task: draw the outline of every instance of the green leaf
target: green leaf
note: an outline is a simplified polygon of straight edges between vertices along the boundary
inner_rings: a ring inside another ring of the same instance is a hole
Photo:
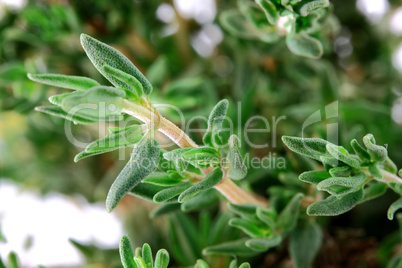
[[[366,180],[366,176],[364,172],[360,172],[355,175],[356,176],[346,177],[332,177],[324,180],[317,184],[317,189],[320,190],[325,190],[334,185],[348,187],[357,187],[362,185]]]
[[[327,150],[333,157],[342,162],[352,167],[353,168],[358,169],[360,166],[360,161],[350,156],[346,149],[341,146],[337,146],[332,144],[327,144],[326,146]]]
[[[143,94],[143,88],[141,83],[133,76],[116,68],[114,68],[106,64],[103,67],[104,72],[108,74],[110,76],[124,84],[123,88],[129,89],[131,91],[136,94],[136,95],[139,99]]]
[[[395,214],[397,210],[402,209],[402,197],[398,199],[398,200],[391,204],[391,205],[388,210],[387,215],[389,220],[393,220],[394,216],[394,214]]]
[[[215,164],[219,164],[220,160],[219,156],[217,152],[214,148],[206,147],[199,147],[201,148],[196,148],[186,151],[181,154],[182,159],[187,162],[188,162],[193,165],[201,168],[205,165]]]
[[[119,148],[124,147],[130,146],[135,144],[141,140],[142,136],[143,127],[140,125],[135,125],[115,133],[108,134],[105,138],[97,140],[89,144],[85,149],[86,152],[91,152],[102,151],[111,149],[114,150]]]
[[[225,118],[227,111],[229,103],[226,99],[219,101],[216,105],[211,112],[209,116],[208,123],[208,127],[206,132],[203,137],[203,141],[206,146],[214,147],[217,145],[222,145],[222,141],[219,135],[220,130],[221,132],[223,121]]]
[[[80,94],[71,94],[63,99],[61,105],[63,110],[74,115],[80,116],[91,119],[106,119],[112,116],[119,116],[123,108],[122,103],[122,97],[124,97],[126,93],[123,90],[110,87],[102,86],[98,86],[90,89]]]
[[[179,195],[187,189],[193,185],[189,182],[185,182],[180,184],[179,185],[168,188],[161,191],[154,196],[153,201],[157,203],[162,203],[167,201]]]
[[[325,170],[318,170],[314,171],[309,171],[302,173],[299,177],[299,178],[301,181],[315,185],[316,185],[322,181],[327,179],[331,177],[331,174],[329,173]]]
[[[137,266],[134,261],[134,255],[132,246],[130,240],[127,236],[123,236],[120,241],[119,249],[121,261],[124,268],[137,268]]]
[[[173,177],[166,173],[162,172],[154,172],[146,177],[143,181],[148,183],[163,186],[171,186],[176,185],[182,182],[182,179],[180,178]]]
[[[181,210],[184,212],[190,212],[192,211],[204,209],[209,207],[217,203],[218,203],[219,199],[217,192],[215,189],[211,189],[202,192],[191,198],[181,203]]]
[[[198,259],[194,267],[195,268],[209,268],[208,264],[203,260],[199,259]]]
[[[257,208],[261,208],[257,205],[255,204],[246,203],[248,204],[238,204],[228,203],[227,206],[228,207],[230,211],[243,218],[251,220],[255,220],[256,218]]]
[[[363,142],[367,149],[369,154],[370,154],[372,160],[377,161],[381,161],[379,162],[385,161],[388,157],[387,150],[385,147],[377,145],[374,137],[372,134],[367,134],[367,135],[363,137]]]
[[[258,207],[257,208],[256,213],[258,218],[263,222],[268,225],[272,230],[276,229],[277,215],[276,211],[272,208],[266,209],[268,208]]]
[[[356,139],[353,139],[350,144],[355,152],[357,154],[361,161],[370,161],[370,154],[360,145]]]
[[[19,268],[18,259],[18,258],[15,252],[11,251],[8,256],[8,264],[9,268]]]
[[[72,92],[61,94],[51,96],[48,98],[49,102],[55,105],[60,106],[61,106],[62,100],[68,96],[73,95],[78,95],[82,93],[78,91],[74,92]]]
[[[251,268],[250,264],[246,262],[244,263],[243,263],[238,267],[241,268]]]
[[[387,188],[387,184],[372,180],[374,181],[369,182],[369,186],[365,188],[364,189],[364,194],[363,199],[358,203],[362,203],[372,199],[374,199],[382,195],[386,192]]]
[[[318,39],[312,37],[307,34],[302,32],[302,33],[293,34],[291,33],[286,35],[286,43],[290,51],[297,55],[302,56],[309,58],[316,59],[320,58],[323,54],[323,47],[321,43]]]
[[[271,235],[270,237],[262,238],[256,238],[250,239],[246,241],[246,246],[256,251],[263,252],[264,252],[270,249],[271,248],[278,246],[282,241],[282,237],[279,235]]]
[[[368,167],[368,170],[372,176],[373,175],[375,178],[382,179],[384,178],[384,176],[380,168],[379,167],[379,163],[377,162],[373,162],[375,163],[371,163]]]
[[[237,240],[223,243],[205,248],[202,252],[203,255],[225,255],[234,256],[232,255],[241,256],[252,256],[258,254],[258,252],[251,248],[245,245],[249,238],[245,238]]]
[[[106,203],[107,212],[111,212],[125,195],[134,188],[137,184],[154,170],[158,161],[160,154],[160,150],[158,142],[153,137],[144,136],[134,147],[131,157],[129,161],[120,173],[112,185],[107,196]]]
[[[169,254],[168,254],[167,250],[163,249],[160,249],[157,253],[156,255],[154,268],[167,268],[170,260]]]
[[[283,230],[284,231],[291,231],[296,225],[298,219],[300,203],[304,195],[302,193],[298,193],[293,197],[287,205],[281,212],[278,217],[277,226]]]
[[[208,190],[216,185],[222,180],[223,174],[222,170],[218,169],[215,169],[206,175],[204,179],[196,184],[192,186],[179,195],[178,201],[181,203],[183,202],[202,191]]]
[[[329,168],[329,173],[330,173],[332,177],[349,177],[351,175],[352,169],[350,166],[340,166],[338,167],[334,167],[330,169]]]
[[[77,154],[74,158],[74,162],[77,162],[85,158],[109,152],[115,150],[114,148],[110,148],[108,149],[101,150],[90,152],[86,152],[85,150]]]
[[[347,194],[338,198],[334,196],[330,196],[324,200],[321,200],[314,203],[307,208],[307,214],[311,216],[334,216],[342,214],[350,210],[363,199],[363,191],[361,188],[360,190]]]
[[[139,268],[149,268],[146,264],[144,260],[140,257],[136,257],[138,256],[134,257],[134,260],[136,264]]]
[[[96,123],[99,120],[90,119],[80,116],[70,114],[65,111],[60,107],[56,106],[38,106],[40,107],[35,107],[35,110],[41,112],[51,115],[63,118],[73,122],[76,124],[80,124],[87,125]]]
[[[318,9],[324,8],[329,6],[329,0],[314,0],[316,1],[311,1],[307,3],[303,4],[299,10],[299,14],[304,17],[309,15],[309,13]]]
[[[321,161],[320,156],[328,156],[326,149],[326,145],[330,142],[328,142],[322,139],[316,138],[304,138],[284,136],[283,135],[282,140],[287,147],[294,152],[315,159],[319,161]]]
[[[295,268],[309,268],[312,264],[318,253],[321,247],[323,238],[323,234],[321,228],[315,223],[313,222],[303,226],[298,226],[292,233],[290,237],[289,246],[289,250],[292,261]]]
[[[131,63],[124,55],[115,49],[85,34],[81,34],[81,43],[88,57],[100,73],[106,78],[115,86],[124,88],[126,84],[120,80],[109,74],[102,68],[107,65],[122,71],[136,78],[142,85],[143,91],[146,95],[150,94],[152,90],[152,86],[142,73],[138,69],[138,68]]]
[[[261,224],[260,226],[256,224],[256,222],[251,220],[240,218],[234,218],[229,221],[229,225],[233,227],[241,229],[244,232],[251,237],[256,238],[260,237],[265,236],[267,232],[263,225]]]
[[[402,183],[395,182],[391,182],[390,181],[389,186],[394,192],[398,194],[402,194]]]
[[[63,88],[71,89],[75,90],[84,91],[90,88],[101,85],[96,81],[86,77],[76,76],[72,76],[56,74],[28,74],[28,78],[33,81],[52,86]]]
[[[144,261],[147,266],[148,267],[152,267],[153,263],[152,251],[150,246],[148,245],[150,244],[145,243],[142,248],[142,257]]]
[[[247,168],[244,162],[239,149],[240,145],[239,146],[240,143],[239,139],[235,134],[231,135],[228,141],[229,153],[228,152],[229,165],[228,174],[231,179],[238,180],[243,179],[247,174]]]
[[[269,23],[275,25],[279,17],[278,12],[274,4],[269,0],[256,0],[257,3],[261,8],[265,14]]]

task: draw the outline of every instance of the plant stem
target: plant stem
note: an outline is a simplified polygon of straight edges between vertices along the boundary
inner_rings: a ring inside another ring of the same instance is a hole
[[[124,108],[122,112],[130,115],[150,125],[158,125],[158,130],[167,136],[181,148],[198,147],[198,145],[185,133],[173,123],[162,116],[158,115],[154,112],[142,106],[137,105],[128,101],[124,100]],[[262,197],[257,197],[236,185],[232,180],[225,175],[219,184],[214,187],[217,190],[230,202],[236,204],[250,203],[267,206],[267,200]],[[154,121],[158,119],[158,123]],[[206,173],[210,173],[207,170]]]
[[[380,182],[382,182],[388,184],[391,182],[394,182],[402,184],[402,178],[401,178],[396,175],[384,170],[381,170],[385,178],[381,179],[376,178],[370,174],[367,170],[364,170],[365,174]]]

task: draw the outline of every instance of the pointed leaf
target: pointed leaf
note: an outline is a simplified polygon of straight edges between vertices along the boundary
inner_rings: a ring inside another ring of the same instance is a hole
[[[259,226],[253,221],[247,219],[239,218],[234,218],[229,221],[229,225],[233,227],[241,229],[244,232],[251,237],[256,238],[261,237],[266,235],[267,231],[262,224]]]
[[[222,141],[220,137],[219,136],[219,131],[220,133],[222,127],[223,121],[226,115],[229,103],[225,98],[224,100],[222,100],[214,107],[209,116],[208,123],[208,128],[206,132],[203,137],[203,141],[206,146],[214,147],[216,145],[222,145]]]
[[[304,195],[302,193],[298,193],[293,197],[287,205],[281,212],[278,217],[278,219],[277,226],[283,230],[286,231],[291,231],[296,225],[298,219],[300,203]]]
[[[139,98],[143,95],[143,88],[141,83],[133,76],[127,73],[116,68],[111,67],[107,64],[106,63],[103,67],[104,72],[108,74],[110,76],[124,84],[123,88],[129,89],[131,91]],[[122,87],[121,84],[120,87]]]
[[[96,81],[86,77],[76,76],[72,76],[56,74],[28,74],[28,78],[33,81],[52,86],[63,88],[71,89],[75,90],[84,91],[90,88],[101,85]]]
[[[264,12],[266,16],[269,23],[275,25],[279,17],[278,12],[274,4],[269,0],[256,0],[257,3],[261,8]]]
[[[327,150],[333,157],[342,162],[356,169],[360,167],[360,161],[350,156],[346,149],[341,146],[337,146],[332,144],[327,144],[326,146]]]
[[[354,139],[351,141],[351,145],[353,149],[360,159],[362,161],[370,161],[370,156],[368,152],[360,145],[356,139]]]
[[[234,256],[232,255],[241,256],[252,256],[257,254],[259,253],[255,250],[250,248],[251,247],[246,246],[246,242],[250,239],[248,238],[243,238],[243,239],[227,242],[220,244],[212,246],[210,246],[206,248],[202,251],[203,255],[225,255]]]
[[[329,173],[325,170],[318,170],[316,171],[309,171],[302,173],[299,177],[299,178],[301,181],[315,185],[316,185],[322,181],[331,177],[330,173]]]
[[[195,196],[181,203],[181,210],[184,212],[189,212],[197,210],[205,209],[214,205],[218,203],[219,199],[217,192],[215,189],[211,189],[202,192]]]
[[[112,185],[107,196],[106,203],[107,212],[111,212],[125,195],[134,188],[137,184],[154,170],[158,161],[160,154],[160,150],[158,142],[153,137],[144,136],[134,147],[130,160],[120,173]]]
[[[184,182],[184,183],[165,189],[156,194],[153,199],[154,202],[159,203],[165,202],[179,195],[187,189],[193,185],[189,182]]]
[[[305,33],[300,33],[296,34],[287,34],[286,39],[286,43],[290,51],[297,55],[315,59],[321,58],[323,54],[323,47],[321,43],[318,39],[312,37]]]
[[[125,84],[118,79],[105,72],[106,71],[102,68],[106,65],[113,67],[135,77],[142,85],[143,91],[146,95],[150,94],[152,90],[152,86],[142,73],[138,69],[138,68],[131,63],[124,55],[115,49],[85,34],[81,34],[81,43],[88,57],[101,74],[107,78],[114,86],[124,88]]]
[[[187,200],[193,196],[199,193],[199,192],[207,190],[213,187],[219,183],[222,179],[223,175],[223,173],[221,169],[216,169],[207,174],[206,176],[203,180],[192,186],[179,195],[178,201],[181,203]]]
[[[98,120],[94,119],[90,119],[83,117],[75,115],[69,114],[70,113],[64,111],[61,107],[55,106],[38,106],[40,107],[35,107],[35,110],[41,112],[51,115],[63,118],[73,122],[76,124],[81,124],[86,125],[93,124],[98,122]]]
[[[346,177],[332,177],[325,180],[317,184],[317,189],[320,190],[324,190],[330,187],[335,185],[347,187],[357,187],[363,184],[366,180],[366,176],[364,172],[360,172],[355,175],[356,176]]]
[[[282,139],[285,145],[291,150],[297,153],[317,160],[320,161],[320,156],[328,156],[326,149],[326,145],[330,142],[328,142],[322,139],[316,138],[304,138],[284,136],[283,135]]]
[[[236,135],[231,135],[228,141],[229,153],[228,152],[229,165],[228,174],[231,179],[238,180],[243,179],[247,174],[247,168],[245,165],[239,149],[240,145],[240,141]]]
[[[282,237],[279,235],[271,235],[270,237],[264,238],[256,238],[250,239],[246,241],[246,245],[254,250],[261,252],[264,252],[270,249],[271,248],[278,246],[282,241]]]
[[[166,173],[162,172],[154,172],[146,177],[143,181],[148,183],[163,186],[171,186],[176,185],[182,182],[182,179],[178,177],[173,177]]]

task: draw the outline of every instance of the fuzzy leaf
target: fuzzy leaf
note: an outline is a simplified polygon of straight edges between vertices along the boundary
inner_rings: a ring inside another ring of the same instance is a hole
[[[297,227],[292,233],[290,237],[289,250],[292,261],[295,268],[309,268],[312,264],[321,247],[323,238],[323,234],[321,228],[315,223],[309,223],[309,224],[302,226]]]
[[[275,210],[271,208],[269,209],[268,209],[261,207],[257,207],[257,217],[263,222],[268,225],[271,229],[275,229],[276,228],[277,214]]]
[[[360,167],[360,161],[350,156],[346,149],[345,150],[342,146],[338,146],[331,144],[327,144],[326,146],[327,150],[333,157],[342,162],[356,169]]]
[[[77,162],[85,158],[109,152],[115,150],[114,148],[109,148],[107,149],[94,151],[92,152],[86,152],[85,150],[77,154],[74,158],[74,162]]]
[[[247,174],[247,168],[240,153],[239,146],[240,148],[240,143],[239,138],[235,135],[231,135],[228,141],[229,153],[228,152],[229,165],[228,174],[231,179],[238,180],[243,179]]]
[[[251,237],[256,238],[261,237],[266,235],[266,231],[261,224],[261,226],[258,226],[254,221],[246,219],[240,218],[234,218],[229,221],[229,225],[233,227],[241,229],[244,232]]]
[[[227,207],[228,207],[230,211],[243,218],[247,219],[252,220],[256,219],[256,216],[257,208],[260,208],[255,204],[238,204],[228,203]]]
[[[391,205],[388,210],[387,215],[389,220],[393,220],[394,216],[394,214],[395,214],[397,210],[402,209],[402,197],[398,199],[398,200],[391,204]]]
[[[321,8],[324,8],[329,6],[329,0],[314,0],[316,1],[311,1],[307,3],[303,4],[299,10],[299,14],[304,17],[309,15],[310,13],[311,12]]]
[[[206,132],[203,137],[203,141],[206,146],[214,147],[214,146],[218,145],[222,145],[222,141],[220,137],[219,136],[219,131],[220,133],[222,127],[223,121],[226,115],[229,103],[225,98],[224,100],[222,100],[214,107],[209,116],[208,123],[208,127]]]
[[[287,205],[281,212],[278,217],[278,219],[277,226],[283,230],[286,231],[291,231],[296,225],[298,219],[300,203],[304,195],[302,193],[298,193],[293,197]]]
[[[332,177],[349,177],[351,175],[352,169],[351,170],[350,166],[338,166],[340,167],[336,167],[329,169],[329,173],[330,173]]]
[[[100,73],[106,78],[115,86],[124,88],[126,84],[120,80],[106,72],[103,67],[106,65],[110,66],[126,73],[136,78],[142,85],[143,91],[146,95],[150,94],[152,90],[152,86],[142,73],[138,69],[138,68],[131,63],[124,55],[115,49],[85,34],[81,34],[81,43],[88,57]]]
[[[182,159],[187,162],[197,167],[201,167],[205,165],[215,164],[219,164],[220,160],[219,156],[214,148],[206,147],[199,147],[201,148],[196,148],[186,151],[181,154]]]
[[[154,196],[153,201],[157,203],[162,203],[167,201],[181,194],[182,193],[192,185],[190,182],[184,182],[184,183],[165,189],[161,191]]]
[[[139,268],[149,268],[143,259],[140,257],[135,256],[134,259],[135,262],[138,267]]]
[[[366,180],[366,176],[364,172],[360,172],[355,175],[356,176],[346,177],[332,177],[324,180],[317,184],[317,189],[320,190],[325,190],[332,186],[336,185],[340,186],[349,187],[357,187],[362,185]]]
[[[112,185],[107,196],[106,203],[106,207],[108,212],[112,211],[126,194],[134,188],[137,184],[154,170],[158,161],[160,154],[160,150],[158,142],[153,137],[144,136],[134,147],[130,160],[120,173]]]
[[[73,95],[78,95],[82,93],[79,91],[75,91],[77,92],[72,92],[61,94],[51,96],[48,98],[49,102],[55,105],[60,106],[61,106],[62,100],[67,97]]]
[[[362,161],[370,161],[370,154],[360,145],[356,139],[354,139],[351,141],[351,145],[353,149],[360,159]]]
[[[392,182],[391,183],[390,181],[389,186],[395,193],[400,194],[402,195],[402,183]]]
[[[317,170],[315,171],[309,171],[302,173],[299,177],[299,178],[301,181],[315,185],[316,185],[322,181],[331,177],[330,173],[329,173],[325,170]]]
[[[207,174],[206,176],[203,180],[192,186],[179,195],[178,201],[181,203],[185,201],[193,196],[197,194],[201,191],[204,191],[209,189],[216,185],[222,180],[223,174],[222,170],[220,169],[216,169]]]
[[[278,246],[282,241],[282,237],[279,235],[272,235],[272,236],[265,238],[256,238],[250,239],[246,241],[246,246],[247,246],[255,250],[260,252],[264,252],[271,248]]]
[[[35,107],[35,110],[41,112],[51,115],[63,118],[64,119],[74,122],[76,124],[80,124],[87,125],[96,123],[99,120],[90,119],[83,117],[75,115],[70,114],[64,111],[61,107],[55,106],[38,106],[40,107]]]
[[[374,199],[384,194],[388,188],[386,184],[381,182],[375,181],[371,181],[369,186],[365,188],[364,189],[364,194],[363,199],[358,203],[362,203],[372,199]]]
[[[122,97],[124,97],[126,93],[123,90],[110,87],[102,86],[98,86],[90,89],[80,94],[75,94],[65,97],[62,101],[61,106],[65,111],[73,114],[79,116],[92,119],[106,119],[111,116],[120,116],[122,108]]]
[[[290,51],[297,55],[302,56],[309,58],[316,59],[320,58],[323,54],[323,47],[321,43],[318,39],[312,37],[305,33],[299,33],[295,34],[287,34],[286,39],[286,43]]]
[[[387,150],[385,147],[377,145],[374,137],[372,134],[367,134],[367,135],[363,137],[363,142],[367,149],[369,154],[370,154],[372,160],[377,161],[381,161],[379,162],[385,161],[388,157]]]
[[[150,246],[148,245],[150,244],[145,243],[142,248],[142,257],[147,266],[148,267],[152,267],[153,263],[152,251]]]
[[[135,268],[139,267],[135,264],[134,259],[134,255],[132,246],[130,241],[128,237],[127,236],[123,236],[120,241],[119,249],[121,261],[124,268]]]
[[[151,219],[164,215],[174,212],[176,212],[180,211],[181,207],[181,204],[179,203],[165,203],[154,209],[150,212],[150,217]]]
[[[219,198],[215,189],[211,189],[202,192],[182,203],[181,204],[181,210],[184,212],[188,212],[207,208],[215,204],[219,201]]]
[[[330,196],[324,200],[321,200],[314,203],[307,208],[307,214],[311,216],[334,216],[342,214],[350,210],[363,199],[363,191],[361,188],[360,190],[353,192],[338,198],[334,196]]]
[[[378,162],[373,162],[375,163],[370,164],[368,168],[368,170],[372,176],[373,175],[375,178],[382,179],[383,179],[384,176],[380,168],[379,169],[379,165]]]
[[[320,156],[328,156],[326,149],[326,145],[330,142],[328,142],[322,139],[316,138],[304,138],[296,137],[284,136],[283,135],[282,140],[287,147],[294,152],[315,159],[319,161],[321,161]]]
[[[232,255],[241,256],[252,256],[257,254],[258,252],[254,250],[247,246],[246,245],[246,241],[250,240],[247,238],[237,240],[228,242],[212,246],[206,248],[202,251],[203,255],[225,255],[234,256]]]
[[[133,76],[127,73],[116,68],[114,68],[106,64],[103,67],[104,72],[108,74],[110,76],[124,84],[123,88],[129,89],[131,91],[136,94],[136,95],[139,99],[143,94],[143,88],[141,83]]]
[[[160,249],[157,253],[155,259],[155,263],[154,268],[167,268],[169,263],[170,259],[168,252],[164,249]]]
[[[86,77],[76,76],[72,76],[56,74],[28,74],[28,78],[33,81],[48,85],[57,87],[70,89],[75,90],[84,91],[90,88],[101,85],[96,81]]]

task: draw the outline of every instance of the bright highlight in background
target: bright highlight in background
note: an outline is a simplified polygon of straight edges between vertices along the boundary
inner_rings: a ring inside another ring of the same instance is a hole
[[[357,0],[356,5],[357,9],[365,16],[368,21],[374,24],[379,22],[387,11],[388,11],[389,7],[389,2],[386,0]]]
[[[22,267],[35,267],[39,265],[52,266],[78,266],[84,263],[79,252],[68,241],[69,237],[83,243],[95,243],[98,247],[109,248],[117,248],[120,238],[123,234],[122,225],[118,219],[112,214],[107,213],[103,204],[89,204],[82,198],[74,198],[54,193],[41,197],[37,192],[23,191],[19,190],[17,186],[11,182],[1,179],[0,188],[0,210],[1,228],[7,242],[0,242],[0,254],[4,259],[11,250],[16,252]]]

